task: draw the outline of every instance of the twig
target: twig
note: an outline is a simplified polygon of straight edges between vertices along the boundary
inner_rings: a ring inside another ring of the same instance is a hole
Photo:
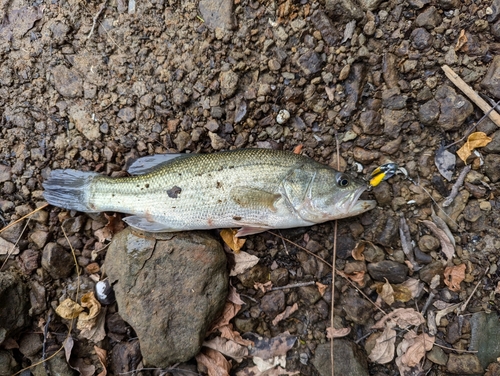
[[[466,308],[472,297],[476,291],[481,281],[482,276],[478,281],[472,292],[469,296],[465,303],[461,306],[460,306],[459,310],[462,312],[465,311]],[[485,270],[483,277],[487,272],[489,268],[488,266]]]
[[[443,65],[442,68],[448,78],[454,84],[485,113],[488,113],[488,117],[500,128],[500,115],[484,100],[466,83],[447,65]]]
[[[435,296],[435,293],[431,291],[420,313],[424,316],[428,308],[432,302]]]
[[[19,236],[16,241],[6,255],[6,258],[0,267],[0,271],[2,271],[13,252],[14,252],[15,248],[19,242],[25,231],[28,226],[29,222],[30,222],[30,218],[29,217]]]
[[[466,165],[460,174],[452,188],[450,195],[445,199],[442,205],[443,207],[447,207],[451,205],[453,201],[458,194],[459,188],[463,185],[465,177],[471,169],[471,165]]]
[[[46,323],[44,327],[44,338],[42,348],[42,361],[45,361],[47,356],[46,349],[47,338],[48,334],[49,326],[52,316],[51,312],[50,311]],[[47,362],[44,362],[44,367],[47,375],[50,376],[51,372]]]
[[[11,227],[20,222],[26,218],[29,217],[35,213],[45,208],[50,204],[47,203],[43,205],[36,209],[24,216],[11,223],[5,227],[0,230],[0,234],[1,233]]]
[[[87,39],[89,39],[93,33],[94,30],[97,22],[97,20],[100,15],[106,6],[107,0],[105,0],[101,6],[97,13],[93,18],[93,23],[90,31],[87,37]]]
[[[307,282],[291,284],[284,286],[279,286],[271,288],[271,291],[277,290],[281,290],[285,289],[303,287],[313,285],[315,285],[316,282],[312,281],[308,281],[310,282]]]

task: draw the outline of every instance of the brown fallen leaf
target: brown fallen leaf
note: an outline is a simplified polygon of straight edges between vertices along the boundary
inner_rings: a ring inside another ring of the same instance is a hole
[[[253,345],[253,341],[245,339],[241,337],[240,333],[234,330],[233,329],[232,324],[227,324],[229,325],[222,326],[218,329],[220,332],[221,337],[232,341],[238,344],[245,346],[249,346]]]
[[[231,369],[231,365],[220,352],[209,348],[205,348],[195,356],[198,366],[198,371],[204,373],[208,373],[209,376],[228,376]]]
[[[374,347],[369,355],[369,359],[373,362],[383,364],[390,362],[394,356],[396,336],[396,331],[393,329],[394,325],[393,323],[392,326],[386,326],[383,332],[376,340]]]
[[[439,228],[436,224],[430,221],[426,220],[420,221],[427,226],[435,236],[437,236],[440,242],[443,253],[446,255],[448,262],[452,259],[455,253],[455,249],[453,245],[448,237],[444,231]]]
[[[103,372],[102,370],[97,376],[106,376],[107,374],[107,368],[106,370],[107,364],[107,351],[103,349],[96,346],[94,346],[94,350],[96,353],[103,368]]]
[[[474,132],[468,136],[466,143],[456,152],[460,159],[466,163],[467,159],[472,153],[474,149],[488,145],[493,139],[489,137],[483,132]]]
[[[78,317],[77,327],[80,331],[81,336],[94,342],[98,342],[105,338],[106,334],[105,329],[105,320],[106,308],[102,309],[101,305],[95,297],[93,292],[89,292],[82,296],[81,301],[82,307],[90,309],[88,313],[84,311]]]
[[[230,272],[230,276],[236,276],[243,273],[258,263],[260,259],[255,256],[243,251],[234,254],[235,264]]]
[[[417,326],[426,322],[421,313],[412,308],[398,308],[388,314],[380,319],[376,324],[371,327],[373,329],[381,329],[386,327],[386,325],[393,325],[387,323],[390,322],[394,323],[398,326],[403,329],[412,326]]]
[[[327,334],[327,338],[330,339],[345,337],[347,335],[351,332],[351,327],[346,327],[338,329],[336,328],[328,327],[326,330]]]
[[[431,350],[433,346],[435,338],[425,333],[418,335],[412,330],[410,330],[404,335],[403,340],[397,347],[397,354],[396,363],[399,369],[401,375],[409,374],[409,371],[420,363],[427,351]]]
[[[265,283],[256,282],[253,287],[257,290],[261,290],[264,294],[272,289],[272,282],[270,281],[268,281]]]
[[[61,317],[65,319],[72,319],[77,318],[84,309],[77,303],[71,299],[67,298],[56,308],[56,313]]]
[[[236,237],[238,230],[234,229],[223,229],[220,231],[220,235],[225,243],[236,253],[239,253],[241,249],[245,243],[246,239],[244,238],[240,238]]]
[[[337,273],[338,274],[343,277],[357,283],[360,287],[364,287],[366,282],[365,277],[366,271],[362,271],[356,272],[349,274],[347,274],[342,271],[338,270]]]
[[[234,318],[241,308],[241,305],[235,304],[229,301],[226,301],[223,311],[220,317],[213,323],[211,328],[208,333],[211,333],[220,328],[220,327],[227,326],[232,318]]]
[[[229,288],[229,292],[227,298],[228,301],[241,306],[245,304],[245,302],[241,299],[240,295],[233,286],[230,285]]]
[[[465,278],[466,263],[455,266],[450,266],[445,268],[444,273],[444,282],[450,290],[456,292],[461,290],[460,284]]]
[[[454,51],[459,51],[468,41],[465,30],[463,28],[460,32],[457,42],[454,49],[456,50]]]
[[[326,290],[328,287],[328,285],[323,284],[319,282],[316,282],[316,285],[321,296],[324,296],[324,294]]]
[[[276,325],[281,321],[287,318],[292,314],[298,310],[298,304],[294,302],[293,306],[287,306],[285,310],[279,314],[272,320],[272,324],[275,325]]]
[[[364,261],[365,259],[363,252],[364,254],[365,247],[367,242],[365,241],[361,241],[357,243],[354,249],[353,249],[351,253],[353,258],[358,261]]]
[[[212,339],[204,342],[203,346],[210,348],[219,352],[235,360],[239,363],[246,357],[248,356],[248,350],[247,346],[242,345],[230,340],[220,337],[216,337]]]
[[[379,289],[377,287],[377,292],[382,300],[387,304],[389,305],[389,306],[393,304],[395,300],[394,297],[394,289],[390,283],[389,283],[386,278],[386,283],[382,284]]]

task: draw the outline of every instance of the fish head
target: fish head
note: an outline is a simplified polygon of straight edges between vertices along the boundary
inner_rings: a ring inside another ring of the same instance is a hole
[[[375,208],[377,201],[369,200],[360,200],[359,198],[363,192],[367,190],[368,186],[362,181],[348,174],[335,171],[332,173],[318,173],[311,183],[309,187],[308,193],[300,207],[296,208],[299,215],[304,219],[312,222],[319,223],[331,220],[354,216]]]

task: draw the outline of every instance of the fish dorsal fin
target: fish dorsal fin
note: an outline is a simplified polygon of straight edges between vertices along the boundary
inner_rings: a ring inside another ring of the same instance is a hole
[[[187,154],[173,153],[171,154],[157,154],[149,156],[145,156],[137,159],[130,164],[126,170],[129,174],[134,175],[143,175],[153,171],[160,167],[172,162],[173,160],[177,160],[181,158],[191,157],[193,154]]]
[[[275,203],[281,196],[281,194],[269,192],[258,188],[240,186],[242,187],[233,187],[230,192],[230,196],[233,201],[241,207],[245,208],[254,209],[258,209],[263,208],[268,209],[274,212],[276,211]]]
[[[301,206],[308,197],[310,191],[310,187],[317,173],[317,172],[311,169],[306,169],[305,166],[297,166],[289,171],[286,177],[283,179],[282,184],[286,197],[291,205],[296,209]]]

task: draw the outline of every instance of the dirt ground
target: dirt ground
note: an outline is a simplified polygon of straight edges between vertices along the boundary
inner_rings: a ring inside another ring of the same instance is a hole
[[[498,325],[500,282],[500,127],[446,78],[441,66],[448,65],[488,102],[500,100],[500,36],[500,1],[406,0],[373,1],[267,1],[203,2],[212,11],[204,13],[197,2],[152,0],[147,2],[54,0],[50,1],[0,0],[0,48],[0,218],[5,226],[44,204],[42,183],[54,168],[72,168],[123,177],[126,164],[139,156],[169,152],[209,153],[224,150],[253,147],[293,150],[300,145],[302,154],[366,179],[381,164],[393,161],[406,170],[409,180],[401,173],[382,183],[367,194],[378,201],[377,208],[359,217],[338,221],[336,268],[344,273],[335,279],[335,327],[351,329],[345,338],[359,347],[366,375],[399,375],[402,355],[409,349],[379,349],[387,328],[370,328],[385,315],[367,300],[372,299],[386,313],[402,307],[422,312],[425,321],[413,327],[415,335],[430,334],[434,342],[403,375],[500,374],[498,361],[477,357],[471,342],[486,340],[490,332],[475,329],[474,313],[493,314]],[[248,306],[235,318],[234,329],[243,333],[249,329],[269,339],[287,331],[299,339],[288,353],[282,373],[311,375],[328,374],[319,364],[329,364],[329,358],[320,358],[320,346],[328,343],[332,278],[330,268],[298,246],[330,261],[334,247],[334,223],[279,232],[295,245],[269,233],[249,237],[243,250],[261,258],[258,265],[243,277],[231,277],[231,282]],[[52,277],[42,265],[42,252],[49,242],[60,244],[68,253],[72,244],[89,290],[93,288],[92,274],[99,276],[109,240],[98,239],[94,231],[107,222],[50,206],[1,234],[3,256],[13,243],[18,251],[5,262],[2,271],[14,270],[29,287],[30,319],[3,342],[2,353],[10,362],[5,375],[31,365],[43,352],[49,355],[61,346],[69,327],[53,312],[75,284],[75,269]],[[275,324],[260,300],[266,295],[253,285],[270,280],[276,287],[317,281],[327,287],[322,296],[315,286],[284,289],[284,295],[265,303],[299,307],[290,317]],[[448,208],[442,206],[466,165],[455,155],[470,132],[483,132],[493,140],[466,161],[472,167]],[[96,374],[104,370],[91,342],[78,337],[78,330],[72,329],[77,340],[72,356],[94,366]],[[99,343],[111,360],[114,346],[135,336],[126,326],[120,339],[110,337]],[[60,229],[65,219],[78,216],[85,220],[67,240]],[[47,342],[47,349],[26,350],[34,333]],[[232,375],[254,365],[249,358],[240,363],[233,363]],[[396,347],[405,341],[407,330],[395,327]],[[428,312],[444,314],[435,328]],[[288,110],[291,119],[277,122],[279,111]],[[352,251],[361,243],[366,255],[353,256]],[[122,365],[107,366],[109,375]],[[339,146],[340,166],[335,154]],[[432,222],[442,226],[433,231]]]

